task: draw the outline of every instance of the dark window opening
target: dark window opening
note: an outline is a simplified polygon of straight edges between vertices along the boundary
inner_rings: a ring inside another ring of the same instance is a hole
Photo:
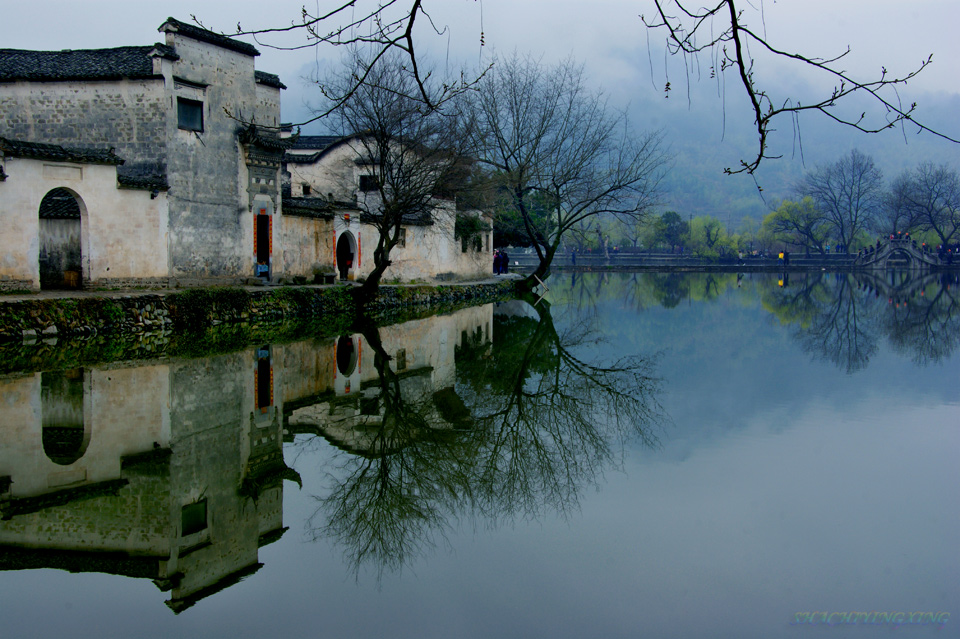
[[[372,175],[361,175],[359,186],[361,192],[366,192],[377,191],[379,187],[379,182],[376,176]]]
[[[396,353],[395,359],[396,369],[398,372],[407,369],[406,353],[406,349],[398,349]]]
[[[402,228],[399,230],[397,246],[403,249],[406,245],[406,229]]]
[[[206,529],[207,527],[207,503],[205,499],[197,502],[183,506],[181,513],[181,536],[187,536]]]
[[[304,183],[302,186],[303,194],[303,196],[310,196],[312,191],[311,186],[308,184]]]
[[[183,130],[203,132],[203,102],[177,97],[178,115],[178,127]]]

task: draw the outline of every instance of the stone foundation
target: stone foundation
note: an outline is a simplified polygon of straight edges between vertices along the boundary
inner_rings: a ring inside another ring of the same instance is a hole
[[[7,366],[0,366],[0,374],[18,368],[13,361],[35,361],[30,349],[46,350],[62,348],[65,340],[84,351],[91,350],[80,359],[102,357],[91,351],[112,350],[107,359],[159,356],[174,348],[196,349],[197,335],[203,335],[202,345],[223,350],[259,341],[271,341],[270,336],[289,338],[298,335],[297,323],[309,323],[332,335],[347,329],[355,320],[356,309],[348,287],[305,287],[253,289],[246,288],[187,289],[182,291],[135,294],[111,297],[74,297],[0,301],[0,355],[10,347],[17,351]],[[508,298],[513,295],[514,281],[446,286],[382,286],[378,298],[363,310],[380,325]],[[276,327],[289,326],[289,335]],[[223,342],[222,348],[213,343]]]

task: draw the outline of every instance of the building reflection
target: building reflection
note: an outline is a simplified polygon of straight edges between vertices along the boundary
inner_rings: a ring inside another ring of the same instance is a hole
[[[4,410],[0,441],[0,568],[7,570],[48,567],[78,572],[94,571],[150,579],[171,595],[166,605],[177,612],[259,570],[258,549],[282,536],[282,479],[294,477],[282,458],[281,406],[275,401],[277,380],[270,365],[270,347],[200,360],[158,364],[145,363],[50,372],[0,379]]]
[[[492,340],[493,305],[485,305],[442,315],[342,336],[333,341],[333,358],[322,371],[306,376],[316,380],[332,380],[332,384],[311,389],[300,388],[298,398],[291,391],[285,399],[286,437],[290,442],[296,434],[317,434],[342,450],[363,455],[380,454],[385,446],[400,445],[395,439],[384,435],[384,429],[404,428],[404,439],[434,431],[448,431],[463,428],[462,404],[455,391],[457,350],[468,340]],[[400,412],[407,413],[414,405],[423,423],[415,434],[397,422]]]
[[[0,404],[3,408],[0,445],[0,570],[55,568],[76,572],[99,572],[151,580],[169,596],[165,604],[178,613],[260,570],[259,549],[283,536],[283,480],[300,481],[298,474],[284,463],[282,443],[301,431],[320,435],[342,448],[368,455],[384,446],[370,434],[393,418],[382,388],[384,353],[389,353],[389,367],[408,401],[425,396],[434,407],[424,431],[462,426],[455,405],[455,353],[465,336],[491,338],[492,304],[373,331],[373,339],[358,334],[268,345],[202,359],[128,363],[0,377]]]

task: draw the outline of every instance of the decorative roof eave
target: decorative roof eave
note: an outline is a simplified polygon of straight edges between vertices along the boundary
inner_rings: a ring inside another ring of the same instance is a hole
[[[340,136],[320,135],[301,135],[298,142],[293,148],[295,149],[321,151],[345,139]],[[281,128],[288,126],[292,132],[292,125],[285,125],[281,124]]]
[[[262,563],[256,562],[225,576],[215,583],[182,598],[174,598],[165,602],[168,607],[176,614],[179,614],[197,603],[201,600],[207,597],[215,594],[241,581],[245,578],[254,574],[263,567]]]
[[[323,198],[301,197],[283,197],[282,202],[282,208],[284,216],[303,217],[321,219],[333,219],[337,211],[348,209],[352,211],[357,210],[353,204],[347,204],[336,202]]]
[[[288,89],[280,80],[278,75],[265,72],[259,70],[255,70],[255,83],[278,89]]]
[[[433,226],[435,223],[432,217],[429,213],[419,214],[404,214],[401,219],[401,225],[406,226]],[[381,220],[382,215],[366,212],[362,212],[360,216],[360,222],[375,225]]]
[[[178,55],[173,47],[160,43],[155,43],[148,55],[151,57],[157,57],[167,59],[172,61],[176,61],[180,59],[180,56]]]
[[[117,177],[118,188],[125,189],[153,191],[168,191],[170,187],[165,176],[158,175],[148,176],[139,176],[118,174]]]
[[[309,154],[300,154],[287,151],[284,155],[283,160],[285,163],[294,164],[312,164],[319,160],[323,152],[321,151]]]
[[[240,128],[237,132],[240,144],[254,145],[263,149],[273,151],[278,153],[282,153],[292,146],[296,142],[297,136],[285,137],[281,137],[277,134],[273,133],[267,133],[266,130],[253,123],[248,124],[250,125]]]
[[[177,33],[185,37],[217,46],[253,57],[260,56],[259,51],[252,45],[209,30],[168,17],[166,21],[157,30],[167,33]]]
[[[51,144],[28,142],[0,137],[0,151],[5,156],[87,164],[122,165],[125,161],[115,154],[113,148],[105,149],[81,149]]]

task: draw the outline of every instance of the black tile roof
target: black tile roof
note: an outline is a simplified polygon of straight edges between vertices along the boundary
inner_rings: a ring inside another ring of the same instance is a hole
[[[302,197],[284,197],[282,200],[282,208],[283,214],[296,217],[303,217],[332,219],[334,216],[334,203],[324,198]]]
[[[283,157],[283,162],[294,164],[311,164],[317,161],[321,157],[322,153],[320,151],[308,154],[298,153],[292,153],[288,150]]]
[[[271,129],[260,127],[252,123],[244,127],[238,129],[238,139],[243,144],[252,144],[281,153],[290,147],[293,142],[292,138],[280,137],[278,133]]]
[[[153,70],[152,56],[156,55],[176,60],[178,56],[172,47],[160,43],[148,46],[135,46],[104,49],[49,51],[33,51],[13,49],[0,49],[0,82],[9,82],[21,80],[36,81],[98,80],[139,79],[158,77]]]
[[[257,70],[255,72],[255,80],[258,84],[262,84],[266,86],[269,86],[280,89],[286,89],[287,87],[282,83],[277,75]]]
[[[406,213],[401,216],[401,225],[412,226],[431,226],[435,224],[432,215],[428,212],[424,211],[419,213]],[[360,216],[360,222],[375,225],[380,224],[382,217],[380,214],[369,212],[362,212]]]
[[[154,191],[165,191],[170,189],[165,176],[147,175],[127,175],[118,173],[117,178],[118,186],[121,188]]]
[[[115,154],[113,149],[85,149],[64,147],[59,145],[27,142],[0,137],[0,150],[5,155],[15,157],[30,158],[77,163],[123,165],[124,160]]]
[[[300,150],[309,150],[320,151],[325,149],[336,142],[342,139],[342,136],[314,136],[300,135],[296,143],[290,148]]]
[[[251,56],[260,56],[259,52],[254,46],[188,23],[182,22],[170,17],[158,28],[158,31],[169,32],[175,32],[186,37],[211,44]]]

